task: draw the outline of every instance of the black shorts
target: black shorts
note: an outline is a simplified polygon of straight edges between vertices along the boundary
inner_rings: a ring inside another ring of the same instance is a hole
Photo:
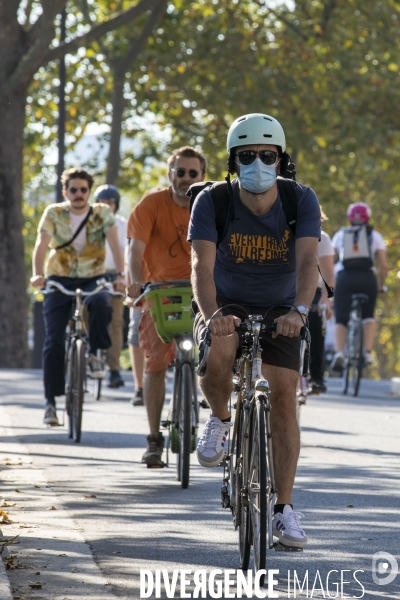
[[[290,338],[286,336],[279,335],[274,339],[271,332],[266,332],[261,335],[262,361],[265,364],[299,371],[300,363],[300,347],[301,337]],[[242,306],[248,315],[264,315],[269,311],[263,321],[268,324],[273,323],[276,318],[288,312],[290,308],[282,306],[272,308],[266,307]],[[198,346],[202,339],[206,325],[203,317],[200,311],[196,312],[196,307],[194,307],[196,313],[194,323],[194,338]],[[224,315],[232,314],[242,319],[244,318],[243,311],[235,307],[230,307],[223,311]],[[232,303],[225,298],[217,297],[217,303],[220,308]],[[239,347],[238,356],[240,356],[241,339],[245,333],[238,332],[239,338]]]
[[[362,319],[373,319],[377,295],[377,282],[375,274],[372,270],[364,271],[347,271],[344,269],[339,271],[337,275],[334,298],[334,303],[336,323],[347,326],[349,319],[351,304],[351,295],[359,293],[363,293],[367,295],[369,299],[362,306]]]

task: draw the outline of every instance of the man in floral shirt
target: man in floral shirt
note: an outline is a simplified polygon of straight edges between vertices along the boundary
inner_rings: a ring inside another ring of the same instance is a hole
[[[57,281],[70,290],[80,289],[87,291],[95,290],[97,280],[105,273],[105,241],[108,240],[114,259],[118,276],[114,287],[119,291],[125,291],[124,258],[120,247],[117,228],[113,214],[108,206],[98,203],[89,205],[89,197],[94,181],[90,174],[80,169],[69,169],[63,173],[61,180],[65,202],[49,205],[45,210],[38,227],[38,236],[33,255],[33,275],[31,279],[32,287],[43,288],[46,284],[46,278]],[[55,397],[65,394],[64,367],[64,351],[65,329],[71,313],[72,298],[56,290],[45,297],[43,312],[45,327],[45,339],[43,353],[44,384],[46,403],[44,423],[52,425],[58,425],[55,401]],[[107,349],[111,344],[108,329],[112,314],[108,293],[103,292],[88,298],[86,302],[89,313],[89,343],[90,347],[89,366],[92,378],[104,378],[104,364],[96,357],[97,350]],[[72,238],[87,217],[90,210],[89,217],[77,236]],[[44,264],[48,249],[51,250],[44,270]]]

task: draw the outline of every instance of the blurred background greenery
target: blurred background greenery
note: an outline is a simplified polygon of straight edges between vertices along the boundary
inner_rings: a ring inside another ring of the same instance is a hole
[[[166,184],[166,159],[171,149],[188,144],[203,148],[209,161],[208,179],[219,179],[226,174],[226,135],[230,123],[241,114],[260,111],[275,116],[284,127],[288,148],[296,164],[298,181],[314,188],[329,219],[325,228],[331,236],[346,223],[347,204],[361,199],[372,207],[374,227],[382,233],[388,246],[389,267],[388,294],[378,302],[377,366],[372,376],[387,377],[400,373],[400,254],[400,143],[399,85],[400,81],[400,2],[395,0],[300,0],[296,1],[240,0],[158,1],[131,22],[92,41],[66,56],[66,167],[80,163],[96,176],[96,184],[115,183],[122,191],[125,217],[147,189]],[[38,70],[31,84],[27,102],[24,148],[24,225],[25,255],[28,275],[38,220],[45,204],[55,201],[58,103],[58,60]],[[67,41],[140,2],[127,0],[67,0]],[[25,12],[20,18],[35,21],[42,3],[34,0],[20,3]],[[54,45],[58,44],[60,18],[58,14]]]

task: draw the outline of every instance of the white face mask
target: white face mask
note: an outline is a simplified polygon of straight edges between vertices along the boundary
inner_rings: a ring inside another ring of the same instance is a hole
[[[269,190],[273,186],[276,181],[277,176],[276,173],[275,165],[265,165],[258,157],[249,165],[244,165],[240,164],[240,172],[238,178],[242,186],[248,191],[257,194],[263,193]]]

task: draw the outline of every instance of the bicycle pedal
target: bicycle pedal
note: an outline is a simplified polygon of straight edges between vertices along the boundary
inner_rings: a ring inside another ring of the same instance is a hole
[[[166,420],[160,422],[160,426],[164,429],[168,429],[170,424],[170,421]]]

